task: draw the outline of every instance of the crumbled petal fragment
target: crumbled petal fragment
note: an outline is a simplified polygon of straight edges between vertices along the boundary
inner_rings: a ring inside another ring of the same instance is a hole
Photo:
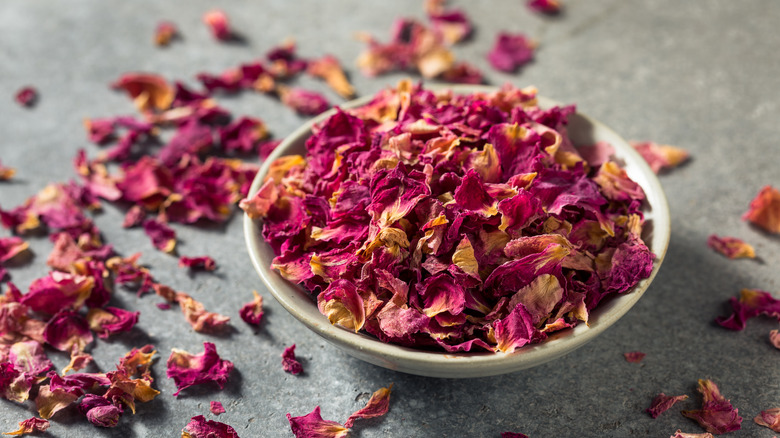
[[[559,0],[528,0],[526,4],[532,10],[540,13],[554,15],[559,13],[561,9],[561,5]]]
[[[770,409],[764,410],[754,418],[754,422],[759,425],[769,428],[776,432],[780,432],[780,408],[774,408]]]
[[[349,429],[334,421],[325,420],[321,417],[319,405],[312,412],[304,416],[293,417],[288,412],[287,417],[292,431],[296,438],[343,438],[347,436]]]
[[[716,322],[723,327],[733,330],[741,330],[745,328],[746,322],[749,319],[763,314],[775,318],[780,322],[780,300],[774,298],[769,292],[752,289],[742,289],[739,298],[733,297],[728,300],[731,305],[733,310],[733,314],[727,317],[720,317],[716,318]]]
[[[189,268],[193,270],[198,270],[213,271],[217,269],[216,261],[212,258],[208,256],[192,257],[181,256],[179,259],[179,266]]]
[[[4,166],[0,160],[0,181],[8,181],[12,179],[16,173],[15,169],[10,167]]]
[[[177,243],[175,231],[169,226],[161,221],[156,219],[148,219],[143,222],[143,227],[145,232],[150,238],[154,246],[160,250],[169,253],[173,252]]]
[[[16,431],[4,433],[4,435],[14,435],[18,436],[38,432],[45,432],[49,428],[50,424],[48,420],[35,417],[33,417],[22,421],[18,423],[19,427]]]
[[[773,346],[779,350],[780,350],[780,330],[771,330],[769,334],[769,338],[770,342]]]
[[[211,401],[210,404],[210,412],[215,415],[219,415],[226,412],[226,411],[221,402],[217,401]]]
[[[167,361],[167,377],[173,379],[178,390],[172,395],[177,396],[182,390],[194,385],[210,382],[215,382],[221,390],[226,383],[233,366],[232,362],[220,358],[214,344],[209,342],[204,342],[204,352],[196,355],[174,348]]]
[[[203,22],[208,26],[214,37],[218,40],[225,41],[231,39],[233,36],[227,15],[224,11],[217,9],[206,12],[203,16]]]
[[[628,362],[633,363],[639,363],[643,360],[646,355],[646,354],[640,351],[635,351],[633,352],[628,352],[624,353],[625,360]]]
[[[180,292],[173,292],[172,302],[178,303],[182,312],[190,325],[198,332],[212,333],[221,331],[228,327],[230,319],[229,317],[213,312],[207,311],[202,303],[196,300],[186,293]],[[161,289],[155,288],[158,293]]]
[[[14,98],[17,103],[25,107],[31,107],[35,105],[38,99],[38,93],[35,88],[30,86],[26,86],[17,91]]]
[[[513,34],[506,32],[500,32],[497,36],[493,47],[487,56],[488,61],[496,69],[503,72],[512,73],[533,59],[536,43],[529,39],[523,33]]]
[[[765,186],[751,202],[748,210],[741,218],[748,221],[770,233],[780,233],[780,191],[770,186]]]
[[[528,436],[524,434],[515,432],[502,432],[501,434],[501,438],[528,438]]]
[[[650,166],[654,173],[659,173],[662,171],[671,169],[678,166],[687,161],[690,157],[688,152],[681,148],[669,145],[664,145],[651,142],[645,142],[631,141],[630,144],[645,160]]]
[[[682,411],[683,415],[696,421],[707,431],[714,434],[721,434],[738,430],[741,428],[742,417],[738,416],[738,409],[734,408],[729,401],[722,396],[716,384],[710,380],[706,379],[699,379],[698,384],[698,391],[703,395],[703,401],[701,409],[695,410],[686,410]]]
[[[294,344],[289,347],[285,348],[282,354],[282,366],[285,371],[290,373],[294,375],[297,375],[303,372],[303,368],[301,363],[297,359],[294,352],[296,345]]]
[[[345,428],[352,428],[355,420],[360,419],[379,417],[385,415],[389,409],[389,403],[391,390],[393,385],[392,384],[387,387],[381,388],[373,393],[366,406],[355,412],[350,416],[344,424]]]
[[[708,432],[704,433],[685,433],[678,429],[670,438],[715,438],[713,437],[715,436]]]
[[[756,256],[753,246],[740,239],[733,237],[720,237],[714,234],[709,236],[707,243],[710,248],[731,259],[744,258],[755,258]]]
[[[686,395],[672,396],[668,396],[663,393],[659,393],[653,400],[649,408],[645,410],[650,414],[652,418],[657,418],[661,414],[669,409],[676,403],[679,401],[685,400],[689,397]]]
[[[175,24],[169,21],[161,21],[156,27],[154,37],[154,41],[157,46],[167,46],[178,34],[178,30]]]
[[[235,429],[228,425],[223,423],[211,420],[206,420],[204,416],[200,415],[191,418],[190,422],[182,429],[181,437],[184,438],[240,438],[235,430]]]
[[[239,313],[242,320],[251,325],[255,326],[259,326],[263,316],[263,297],[256,292],[258,291],[253,291],[254,296],[253,300],[245,304],[240,308]]]

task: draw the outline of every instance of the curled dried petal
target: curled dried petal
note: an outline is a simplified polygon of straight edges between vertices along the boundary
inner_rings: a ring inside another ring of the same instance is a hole
[[[319,405],[312,412],[304,416],[293,417],[288,412],[287,417],[292,431],[296,438],[343,438],[347,436],[349,429],[336,422],[322,419]]]
[[[226,383],[234,364],[227,360],[221,359],[214,344],[209,342],[204,342],[204,352],[199,354],[193,354],[173,348],[167,362],[167,377],[173,379],[178,390],[172,395],[177,396],[182,390],[194,385],[215,382],[221,390]]]
[[[33,417],[22,421],[18,423],[19,427],[16,431],[3,433],[5,435],[23,435],[38,432],[45,432],[49,428],[50,424],[48,420],[35,417]]]
[[[297,345],[293,344],[285,349],[282,354],[282,365],[284,370],[294,375],[297,375],[303,372],[303,368],[300,362],[296,358],[294,351]]]
[[[633,352],[628,352],[624,353],[624,356],[627,362],[632,363],[639,363],[643,360],[646,355],[646,354],[640,351],[635,351]]]
[[[240,317],[248,324],[258,326],[260,323],[264,314],[263,309],[263,297],[253,290],[254,300],[243,305],[239,311]]]
[[[165,110],[169,108],[174,98],[174,89],[169,85],[165,79],[158,75],[143,73],[129,73],[120,77],[117,81],[112,84],[112,88],[124,90],[133,99],[135,104],[140,111]]]
[[[384,387],[374,392],[364,408],[362,408],[351,415],[343,425],[347,428],[351,428],[353,425],[355,420],[358,419],[372,418],[382,416],[388,412],[390,395],[393,386],[391,383],[388,387]]]
[[[500,32],[497,36],[493,47],[488,54],[488,60],[493,67],[499,71],[511,73],[515,71],[520,67],[532,60],[536,46],[536,43],[529,39],[524,35],[520,33],[516,34],[512,34],[505,32]]]
[[[209,28],[215,38],[222,41],[228,40],[232,38],[232,33],[227,15],[224,11],[217,9],[206,12],[203,16],[203,21]]]
[[[748,244],[742,240],[734,237],[720,237],[714,234],[709,236],[707,243],[709,247],[727,257],[731,259],[742,258],[755,258],[756,256],[755,251],[752,245]]]
[[[649,408],[645,410],[650,414],[652,418],[657,418],[661,414],[669,409],[676,403],[679,401],[685,400],[689,397],[686,395],[672,396],[668,396],[663,393],[659,393],[653,400]]]
[[[14,100],[19,104],[25,107],[31,107],[35,105],[38,99],[38,93],[36,88],[30,86],[26,86],[17,91],[15,95]]]
[[[223,423],[211,420],[207,420],[201,415],[191,418],[191,421],[182,429],[181,438],[239,438],[235,429],[228,425]]]
[[[178,30],[175,24],[169,21],[162,21],[156,26],[154,37],[154,41],[157,46],[166,46],[178,35]]]
[[[742,220],[746,220],[767,231],[773,233],[780,233],[780,191],[770,186],[765,186],[751,202],[748,211],[742,216]]]

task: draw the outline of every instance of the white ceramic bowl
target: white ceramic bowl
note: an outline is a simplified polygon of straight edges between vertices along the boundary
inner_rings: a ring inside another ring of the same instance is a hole
[[[670,234],[670,219],[667,201],[658,179],[640,155],[617,134],[605,125],[578,112],[571,116],[568,127],[570,137],[575,145],[586,145],[605,140],[615,148],[615,157],[621,160],[628,175],[643,188],[647,196],[646,223],[643,238],[656,257],[652,274],[637,284],[633,290],[602,302],[589,316],[589,325],[580,324],[573,328],[557,332],[541,343],[525,346],[512,353],[469,352],[461,353],[432,352],[385,343],[367,334],[353,332],[331,324],[319,311],[312,297],[301,287],[288,282],[270,267],[274,254],[263,238],[258,224],[245,215],[244,229],[247,246],[253,265],[270,292],[282,306],[307,327],[331,343],[357,358],[385,368],[418,375],[447,378],[481,377],[509,373],[538,365],[565,355],[596,337],[623,316],[641,298],[660,268],[667,250]],[[312,125],[321,122],[336,112],[331,110],[316,117],[299,128],[283,141],[264,163],[252,184],[249,197],[259,189],[272,161],[282,156],[292,154],[305,154],[305,140],[310,136]],[[447,87],[460,94],[495,91],[494,87],[453,85]],[[360,106],[370,102],[372,95],[340,105],[345,109]],[[556,102],[539,97],[539,105],[544,108],[558,105]],[[427,89],[441,89],[446,87],[426,85]]]

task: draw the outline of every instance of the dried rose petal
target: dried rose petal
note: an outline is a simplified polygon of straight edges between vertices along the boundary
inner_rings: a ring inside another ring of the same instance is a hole
[[[133,99],[135,104],[140,111],[165,110],[169,108],[173,100],[174,94],[173,88],[159,75],[144,73],[129,73],[122,76],[115,82],[111,84],[112,88],[124,90]]]
[[[144,230],[151,239],[154,246],[158,249],[171,254],[174,250],[177,242],[176,239],[176,234],[174,230],[166,224],[156,219],[148,219],[143,222]]]
[[[3,166],[1,160],[0,163],[0,181],[7,181],[12,179],[16,173],[16,171],[14,168]]]
[[[652,418],[657,418],[661,414],[669,409],[676,403],[679,401],[685,400],[689,397],[686,395],[672,396],[668,396],[663,393],[659,393],[653,400],[649,408],[645,410],[650,414]]]
[[[43,334],[44,338],[48,344],[61,351],[71,352],[72,351],[83,351],[94,339],[86,320],[76,312],[65,310],[53,316],[46,325]]]
[[[347,99],[354,97],[355,92],[353,87],[349,82],[337,58],[331,55],[326,55],[321,58],[308,61],[306,72],[310,75],[323,79],[333,90],[341,96]]]
[[[732,237],[720,237],[714,234],[708,237],[707,243],[709,247],[727,257],[731,259],[742,258],[756,258],[754,247],[740,239]]]
[[[659,173],[663,170],[670,169],[678,166],[689,159],[689,153],[683,149],[674,146],[658,144],[653,142],[643,142],[631,141],[630,144],[647,162],[655,173]]]
[[[209,28],[215,38],[223,41],[231,39],[233,36],[226,13],[223,10],[215,9],[205,13],[203,16],[203,21]]]
[[[771,344],[776,348],[780,350],[780,331],[778,330],[771,330],[769,334],[769,339]]]
[[[698,410],[685,410],[681,413],[687,417],[695,420],[707,431],[714,434],[721,434],[738,430],[741,428],[742,417],[738,416],[738,410],[733,407],[730,402],[721,395],[716,384],[710,380],[700,379],[698,382],[698,391],[703,395],[703,401],[702,408]]]
[[[296,438],[343,438],[347,436],[349,429],[336,422],[322,419],[320,412],[320,407],[316,406],[313,411],[305,416],[293,417],[288,412],[287,416],[292,432]]]
[[[778,319],[780,322],[780,300],[773,298],[771,294],[765,291],[750,289],[741,290],[739,298],[732,297],[729,301],[733,309],[734,313],[728,317],[719,317],[715,319],[717,323],[726,328],[733,330],[741,330],[745,328],[747,320],[762,314]]]
[[[559,13],[561,9],[561,5],[559,0],[527,0],[527,6],[532,10],[541,13],[547,14],[554,15]]]
[[[242,320],[251,325],[259,326],[263,316],[263,297],[253,290],[254,299],[252,301],[245,304],[240,308],[239,313]]]
[[[12,237],[0,238],[0,263],[7,261],[26,251],[30,245],[20,238],[12,235]]]
[[[76,393],[63,389],[56,389],[52,390],[49,385],[43,385],[39,387],[35,402],[36,408],[41,418],[48,419],[61,410],[69,406],[76,401],[84,392],[80,390]]]
[[[19,429],[12,432],[7,432],[3,435],[23,435],[32,433],[37,432],[45,432],[49,428],[50,424],[48,420],[35,417],[33,417],[22,421],[18,423]]]
[[[90,309],[87,314],[86,319],[91,330],[97,333],[99,337],[106,338],[110,335],[119,332],[130,331],[137,322],[140,312],[131,312],[126,310],[113,307],[106,307],[101,309],[97,308]]]
[[[635,351],[633,352],[628,352],[624,353],[624,356],[627,362],[634,363],[639,363],[643,360],[646,355],[646,354],[640,351]]]
[[[475,66],[466,62],[459,62],[452,65],[450,68],[443,72],[441,76],[442,80],[453,83],[470,84],[480,84],[484,83],[483,73]]]
[[[17,91],[14,98],[16,102],[25,107],[31,107],[35,105],[38,99],[38,93],[36,89],[32,87],[28,86],[24,87]]]
[[[774,408],[770,409],[764,410],[754,418],[754,422],[759,425],[769,428],[776,432],[780,432],[780,408]]]
[[[528,436],[524,434],[515,432],[502,432],[501,434],[501,438],[528,438]]]
[[[452,45],[468,39],[472,32],[472,26],[470,21],[463,11],[459,10],[450,10],[428,15],[432,25],[433,30],[448,44]]]
[[[210,412],[215,415],[219,415],[226,412],[226,411],[221,402],[217,401],[211,401],[210,404]]]
[[[748,211],[742,216],[742,220],[746,220],[767,231],[773,233],[780,233],[780,191],[770,186],[765,186],[751,202]]]
[[[215,260],[208,256],[195,257],[191,257],[181,256],[179,259],[179,267],[187,267],[194,270],[199,270],[212,271],[216,270],[217,266]]]
[[[290,88],[281,86],[277,86],[277,91],[283,104],[291,108],[301,115],[317,115],[329,109],[331,105],[323,95],[319,93],[299,88]]]
[[[507,32],[499,32],[493,47],[486,57],[494,68],[500,71],[510,73],[515,71],[519,68],[533,59],[534,51],[537,44],[522,34],[511,34]]]
[[[154,41],[157,46],[167,46],[178,34],[178,30],[175,24],[169,21],[162,21],[155,27]]]
[[[295,343],[289,347],[285,348],[284,352],[282,354],[282,366],[285,371],[290,373],[294,375],[297,375],[303,372],[303,368],[300,362],[296,358],[294,351],[296,346]]]
[[[686,433],[680,432],[682,431],[678,429],[670,438],[715,438],[713,437],[715,436],[710,433]]]
[[[260,141],[266,139],[269,135],[265,123],[259,119],[248,117],[243,117],[233,123],[219,130],[220,142],[222,150],[226,152],[231,152],[248,153],[255,152]]]
[[[146,218],[146,213],[142,207],[138,205],[133,205],[127,212],[123,220],[122,227],[125,228],[130,228],[142,225]]]
[[[233,366],[232,362],[220,358],[214,344],[209,342],[204,342],[204,352],[196,355],[174,348],[167,362],[167,377],[173,379],[178,390],[172,395],[177,396],[182,390],[194,385],[213,381],[222,389],[226,383]]]
[[[393,386],[392,384],[387,387],[381,388],[373,393],[366,406],[357,411],[351,415],[343,425],[347,428],[351,428],[353,425],[355,420],[360,419],[372,418],[382,416],[388,412],[390,395]]]
[[[239,438],[235,429],[228,425],[223,423],[211,420],[207,420],[201,415],[191,418],[190,422],[182,429],[182,438]]]
[[[123,412],[121,408],[112,404],[109,400],[104,397],[93,394],[87,394],[80,402],[78,408],[93,425],[103,427],[115,427],[118,423],[118,421]]]
[[[190,295],[181,292],[177,293],[174,292],[174,297],[172,301],[178,303],[182,312],[190,325],[198,332],[205,332],[209,333],[218,332],[224,329],[228,326],[230,319],[229,317],[212,312],[206,311],[202,303],[194,299]],[[158,287],[155,287],[156,292],[160,293]]]

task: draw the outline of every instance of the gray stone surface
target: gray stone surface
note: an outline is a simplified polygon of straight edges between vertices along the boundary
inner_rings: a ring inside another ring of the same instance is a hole
[[[183,255],[213,255],[221,266],[216,274],[188,275],[173,258],[154,250],[141,230],[121,229],[121,211],[110,205],[95,219],[108,241],[124,254],[140,251],[158,279],[201,300],[211,310],[233,317],[235,330],[229,336],[215,337],[194,333],[176,310],[162,312],[155,305],[160,299],[118,290],[113,303],[141,311],[140,324],[129,334],[93,344],[97,368],[108,371],[129,348],[152,342],[161,354],[153,369],[162,395],[123,417],[115,429],[94,428],[72,409],[55,415],[48,436],[176,436],[192,415],[207,415],[210,400],[221,400],[228,412],[215,419],[233,425],[241,436],[291,436],[285,414],[304,415],[320,404],[324,418],[343,421],[379,387],[395,383],[390,412],[383,418],[356,423],[353,437],[398,436],[496,437],[510,429],[534,437],[669,436],[676,430],[703,432],[678,410],[697,408],[696,379],[712,378],[745,418],[742,430],[728,436],[770,437],[775,434],[751,421],[760,410],[780,406],[780,353],[769,344],[767,333],[779,325],[771,319],[752,319],[742,333],[716,327],[712,319],[727,312],[726,301],[745,287],[778,290],[779,239],[763,234],[739,220],[750,200],[764,184],[780,185],[778,163],[780,103],[780,1],[565,0],[566,14],[553,19],[530,14],[520,1],[455,2],[469,13],[477,27],[473,40],[454,49],[457,56],[484,69],[491,83],[535,84],[545,96],[572,103],[630,139],[652,140],[684,147],[694,156],[689,164],[662,177],[672,210],[672,237],[667,258],[655,282],[633,310],[595,341],[555,362],[505,376],[468,380],[444,380],[399,374],[352,359],[305,329],[273,300],[254,273],[244,247],[239,215],[226,226],[208,229],[177,226]],[[366,79],[352,66],[363,46],[352,35],[364,29],[386,40],[392,20],[401,15],[423,17],[420,1],[229,1],[221,4],[246,44],[220,44],[211,38],[200,17],[217,3],[204,0],[164,2],[150,0],[129,2],[4,0],[0,5],[0,160],[18,169],[16,180],[0,185],[0,206],[18,205],[49,182],[76,178],[70,161],[80,147],[95,155],[97,149],[84,139],[83,118],[135,113],[130,101],[107,86],[126,71],[150,71],[193,83],[196,72],[216,72],[259,57],[287,37],[295,37],[303,57],[332,53],[348,66],[359,94],[365,95],[396,82],[403,74]],[[225,390],[208,385],[187,390],[175,399],[173,382],[165,378],[165,360],[173,347],[200,352],[204,341],[215,342],[221,355],[237,366]],[[498,30],[524,31],[541,43],[535,61],[514,76],[491,71],[484,58]],[[266,96],[246,94],[219,101],[237,113],[262,117],[279,138],[305,121]],[[710,233],[738,236],[755,245],[762,261],[730,261],[710,251],[704,243]],[[33,261],[10,271],[21,288],[46,272],[45,259],[52,246],[46,238],[32,238]],[[238,317],[239,306],[250,299],[253,288],[266,298],[266,318],[261,330],[251,330]],[[35,411],[32,405],[1,401],[0,430],[9,431]],[[654,421],[643,411],[658,392],[692,396]],[[153,29],[160,19],[174,20],[184,37],[163,50],[151,44]],[[306,372],[297,378],[281,371],[279,354],[294,342]],[[22,109],[11,100],[16,90],[27,83],[38,87],[42,98],[34,109]],[[639,349],[648,355],[640,364],[627,363],[621,354]],[[303,77],[300,85],[325,92],[335,102],[341,101],[320,83]],[[59,368],[67,358],[55,356]]]

